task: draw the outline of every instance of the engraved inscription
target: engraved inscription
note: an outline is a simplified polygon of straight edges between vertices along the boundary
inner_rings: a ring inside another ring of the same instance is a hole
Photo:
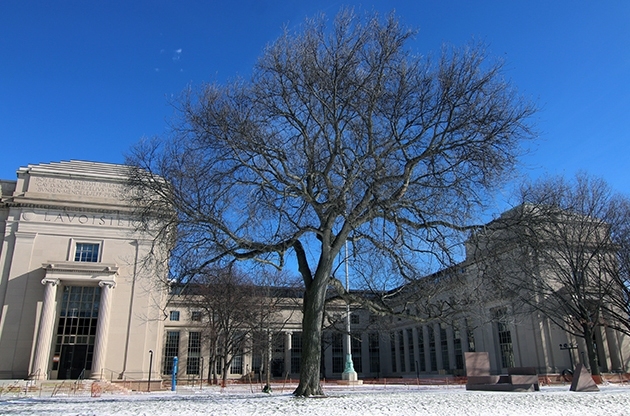
[[[138,226],[138,222],[129,217],[117,215],[68,212],[50,211],[26,211],[22,213],[21,217],[22,221],[62,224],[89,225],[96,226],[123,227],[129,227],[134,228]]]
[[[80,196],[119,199],[124,190],[124,185],[115,183],[99,182],[92,182],[68,179],[39,177],[32,177],[29,186],[29,191],[44,193],[63,194],[73,196]]]

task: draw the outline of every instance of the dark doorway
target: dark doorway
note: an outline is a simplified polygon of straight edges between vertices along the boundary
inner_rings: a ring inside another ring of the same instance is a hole
[[[68,344],[62,346],[58,376],[57,379],[78,379],[85,368],[86,364],[88,345],[66,345]]]
[[[285,374],[283,374],[284,366],[284,360],[280,359],[273,359],[271,363],[271,371],[272,377],[281,377]]]

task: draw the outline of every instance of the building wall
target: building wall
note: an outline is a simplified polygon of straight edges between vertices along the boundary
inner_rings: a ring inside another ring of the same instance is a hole
[[[73,161],[29,166],[18,170],[18,181],[1,181],[0,225],[4,230],[0,243],[0,378],[65,378],[60,363],[85,345],[72,338],[73,324],[79,326],[78,308],[64,308],[64,291],[86,288],[100,291],[98,314],[90,335],[93,339],[92,366],[83,376],[110,379],[147,379],[150,365],[153,379],[164,376],[165,344],[168,331],[179,331],[179,377],[198,376],[187,367],[190,332],[204,331],[201,323],[192,320],[190,305],[182,298],[167,295],[158,284],[164,277],[139,266],[151,246],[147,236],[137,233],[124,197],[125,173],[123,166],[98,163]],[[355,346],[355,365],[360,377],[417,377],[464,374],[461,355],[467,351],[489,351],[493,373],[506,372],[505,360],[510,365],[536,367],[540,373],[557,373],[580,361],[585,344],[536,314],[522,315],[514,314],[508,301],[496,299],[484,306],[484,311],[459,317],[452,322],[417,322],[404,316],[375,318],[364,310],[354,310],[351,331]],[[274,377],[298,377],[299,340],[301,333],[300,297],[286,300],[276,327],[279,343],[273,347]],[[596,337],[604,371],[629,371],[630,343],[627,337],[609,330],[601,330]],[[347,343],[345,337],[333,336],[334,327],[324,332],[323,375],[327,378],[341,378],[339,348]],[[74,261],[77,244],[98,244],[99,252],[96,262]],[[228,377],[240,378],[255,367],[254,355],[247,350],[243,358],[241,371]],[[344,318],[345,304],[329,304],[329,315]],[[68,316],[64,322],[70,323],[68,338],[58,332],[63,309]],[[508,318],[502,324],[491,318],[499,308],[505,308]],[[180,321],[170,321],[170,310],[180,311]],[[209,358],[208,344],[202,344],[201,356]],[[467,272],[474,275],[474,268],[469,267]],[[576,349],[560,348],[566,344]],[[60,336],[63,346],[58,347]]]
[[[55,351],[65,287],[87,287],[100,289],[100,300],[96,327],[89,329],[95,338],[94,347],[99,369],[87,369],[83,376],[140,379],[148,377],[149,349],[160,354],[163,330],[159,312],[165,297],[154,284],[156,277],[138,267],[138,260],[144,256],[149,247],[143,236],[136,233],[123,197],[125,176],[123,166],[76,161],[32,166],[19,169],[14,192],[3,189],[2,212],[4,231],[0,256],[0,306],[0,378],[65,378],[58,371],[60,351]],[[75,262],[77,244],[98,244],[97,262]],[[63,348],[66,356],[83,354],[80,338],[67,338]],[[69,320],[79,325],[79,315],[88,313],[75,308],[67,314],[78,316]]]

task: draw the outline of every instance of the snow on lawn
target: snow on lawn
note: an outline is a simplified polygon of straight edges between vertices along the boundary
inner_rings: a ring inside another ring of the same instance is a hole
[[[292,390],[287,387],[282,394],[277,387],[272,394],[252,393],[249,387],[239,386],[223,389],[205,386],[204,390],[181,388],[176,392],[135,393],[127,395],[104,395],[98,399],[87,396],[23,397],[5,395],[0,398],[0,415],[175,415],[179,416],[196,415],[323,415],[327,416],[344,415],[511,415],[548,415],[553,414],[576,415],[630,415],[630,386],[624,385],[601,386],[601,392],[581,393],[570,392],[568,386],[541,387],[541,391],[530,393],[478,392],[466,391],[464,387],[399,386],[368,385],[352,388],[328,385],[324,388],[327,396],[322,398],[296,398],[291,395]]]

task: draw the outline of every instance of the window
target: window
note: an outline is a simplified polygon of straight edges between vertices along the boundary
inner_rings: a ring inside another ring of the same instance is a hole
[[[453,327],[454,333],[454,344],[455,360],[456,360],[455,364],[455,368],[459,370],[464,369],[464,363],[462,345],[461,333],[459,329],[455,326]]]
[[[356,325],[360,324],[360,318],[358,314],[358,313],[354,312],[356,313],[351,314],[350,317],[350,323],[354,325]]]
[[[342,373],[344,369],[344,365],[345,361],[344,357],[343,342],[342,334],[338,332],[334,332],[331,334],[332,338],[332,373]]]
[[[391,365],[392,371],[393,373],[397,372],[396,349],[395,341],[396,337],[396,335],[394,332],[390,333],[390,344],[391,350],[390,348],[391,356]]]
[[[170,311],[169,318],[170,321],[179,321],[180,316],[180,312],[175,310],[174,311]]]
[[[429,340],[429,349],[430,367],[430,371],[437,371],[437,359],[436,348],[435,333],[434,328],[430,327],[429,328],[428,333],[429,337],[428,342]]]
[[[189,332],[188,345],[188,350],[186,370],[186,374],[200,375],[200,367],[201,345],[201,332]]]
[[[76,243],[75,250],[75,256],[74,261],[81,262],[98,262],[99,258],[99,243]]]
[[[98,317],[98,312],[100,301],[100,287],[96,286],[87,287],[71,286],[64,286],[62,295],[60,316],[58,322],[54,353],[53,370],[60,370],[59,378],[76,378],[79,374],[74,370],[91,369]],[[65,355],[74,359],[74,361],[66,361],[60,365],[63,350],[73,352]],[[75,349],[79,351],[86,350],[84,358],[78,352],[75,358]]]
[[[507,316],[507,308],[501,308],[494,311],[494,315],[496,320],[498,338],[501,357],[501,364],[503,368],[514,367],[514,358],[513,345],[511,339],[511,332],[509,328]]]
[[[301,358],[302,346],[302,333],[293,333],[291,336],[291,373],[299,373],[300,371]]]
[[[166,335],[166,340],[164,348],[163,374],[168,375],[172,374],[173,370],[173,358],[178,356],[179,342],[180,335],[179,331],[168,331]]]
[[[401,331],[398,331],[398,348],[399,352],[398,356],[400,360],[400,371],[403,372],[407,372],[405,357],[404,343],[404,339],[403,330],[399,330]]]
[[[369,347],[370,367],[370,371],[374,373],[380,373],[380,355],[379,334],[376,332],[369,334]]]
[[[351,349],[353,366],[355,370],[358,374],[363,372],[362,365],[362,353],[361,355],[362,344],[360,339],[353,337],[351,340]]]
[[[413,333],[412,329],[407,329],[408,353],[410,369],[410,372],[415,372],[416,370],[416,366],[414,346]]]
[[[243,372],[243,356],[242,351],[238,350],[235,354],[232,360],[231,366],[230,369],[230,374],[242,374]]]
[[[201,321],[201,317],[202,317],[201,311],[192,311],[191,314],[191,320],[194,321]]]

